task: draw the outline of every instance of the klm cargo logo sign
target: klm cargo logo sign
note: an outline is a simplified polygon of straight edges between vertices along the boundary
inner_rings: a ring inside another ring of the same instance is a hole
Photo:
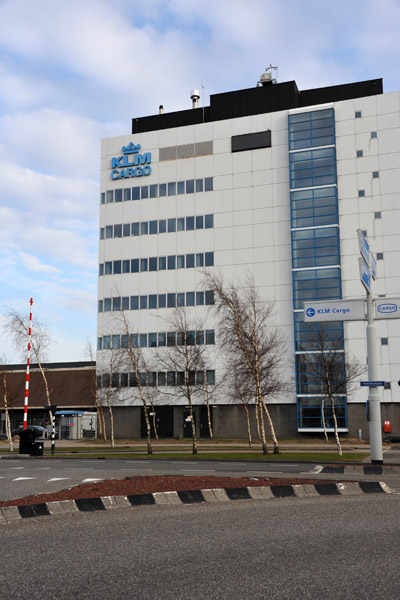
[[[152,170],[151,165],[151,153],[138,153],[141,148],[140,144],[136,145],[132,142],[127,146],[122,147],[123,156],[111,159],[111,178],[114,180],[133,177],[138,177],[150,175]]]

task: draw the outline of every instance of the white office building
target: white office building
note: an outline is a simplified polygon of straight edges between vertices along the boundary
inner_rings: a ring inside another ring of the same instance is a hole
[[[377,260],[377,277],[373,284],[374,297],[400,303],[400,93],[383,93],[381,79],[301,91],[294,82],[276,83],[267,75],[260,84],[248,89],[212,95],[209,106],[198,107],[196,90],[192,94],[193,108],[171,113],[165,112],[132,120],[132,130],[125,135],[102,140],[98,310],[98,353],[99,385],[106,385],[110,352],[125,344],[119,318],[123,310],[136,343],[150,357],[157,347],[173,343],[167,317],[177,304],[187,306],[189,314],[207,316],[203,330],[195,333],[198,342],[206,345],[211,364],[207,374],[211,387],[222,375],[217,329],[208,310],[213,303],[213,291],[202,287],[204,267],[221,272],[226,280],[238,281],[250,271],[261,296],[275,303],[275,324],[282,329],[287,340],[286,378],[293,390],[269,404],[278,437],[293,437],[322,432],[320,384],[306,370],[302,356],[310,350],[305,344],[304,301],[365,298],[365,290],[360,280],[357,229],[366,235]],[[380,390],[383,420],[390,420],[393,435],[399,435],[400,397],[400,319],[376,319],[380,379],[386,383]],[[116,434],[122,437],[139,437],[144,434],[142,404],[135,393],[132,373],[118,370],[113,375],[113,399]],[[173,387],[176,374],[163,372],[155,366],[148,383],[160,391],[155,401],[161,435],[177,437],[188,434],[186,398],[162,393]],[[349,437],[368,436],[366,413],[367,388],[359,386],[354,393],[338,395],[336,409],[340,431]],[[234,404],[222,387],[211,400],[215,436],[247,437],[243,406]],[[365,321],[334,321],[331,326],[343,337],[343,351],[366,363]],[[194,398],[199,435],[207,435],[204,397]]]

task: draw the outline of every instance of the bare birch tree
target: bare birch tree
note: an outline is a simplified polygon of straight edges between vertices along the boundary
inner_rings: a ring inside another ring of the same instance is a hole
[[[253,386],[256,396],[263,454],[268,453],[265,429],[265,419],[267,420],[273,444],[275,454],[279,453],[279,445],[266,399],[276,397],[286,391],[287,387],[282,377],[283,363],[283,353],[285,344],[281,331],[272,323],[274,304],[260,298],[253,279],[249,278],[242,284],[225,283],[221,275],[205,272],[205,281],[208,289],[214,289],[215,297],[215,308],[218,319],[218,338],[230,370],[234,370],[239,380],[248,381],[249,387]]]
[[[115,448],[114,422],[113,403],[114,398],[118,395],[120,386],[119,376],[124,364],[124,357],[120,349],[120,348],[111,347],[107,350],[106,359],[102,361],[102,387],[100,392],[100,396],[108,407],[110,420],[110,435],[111,447]]]
[[[143,405],[146,426],[147,448],[147,454],[153,454],[153,451],[151,441],[151,427],[147,393],[146,388],[146,384],[141,377],[141,373],[146,372],[145,363],[141,350],[138,345],[134,340],[135,335],[131,330],[125,313],[122,311],[120,314],[120,326],[123,332],[121,339],[121,350],[125,352],[126,357],[126,361],[130,366],[132,368],[138,393]]]
[[[96,370],[96,358],[92,343],[88,339],[85,344],[84,353],[85,357],[92,363],[90,385],[90,393],[95,403],[98,418],[99,428],[99,437],[104,439],[104,441],[107,441],[107,437],[106,433],[104,412],[101,404],[99,401],[99,397],[97,381]]]
[[[42,363],[46,358],[47,351],[52,341],[52,339],[46,323],[34,317],[32,324],[31,338],[32,362],[36,362],[40,371],[44,383],[46,400],[49,407],[49,414],[53,435],[55,431],[55,418],[51,406],[51,396],[52,390],[50,390],[46,373]],[[15,310],[11,309],[6,313],[5,324],[5,328],[7,332],[11,337],[15,347],[22,357],[26,359],[26,349],[28,344],[29,328],[29,315],[25,316]],[[54,445],[54,438],[51,444]]]
[[[12,437],[11,424],[9,414],[9,396],[7,384],[7,372],[6,361],[3,357],[0,361],[0,366],[1,374],[3,389],[3,400],[5,415],[5,426],[7,439],[9,443],[10,447],[10,452],[13,452],[13,441]]]
[[[315,387],[316,392],[321,398],[321,404],[322,418],[325,438],[328,442],[328,434],[326,424],[326,400],[328,400],[333,428],[338,454],[342,456],[342,449],[338,430],[337,409],[334,400],[350,393],[367,368],[353,357],[344,352],[344,346],[341,332],[332,328],[332,324],[320,323],[316,324],[309,324],[309,333],[304,335],[304,340],[310,350],[297,355],[298,366],[303,370],[302,380],[308,379],[307,383],[311,384],[310,388]]]
[[[192,453],[197,455],[197,434],[193,406],[193,399],[205,390],[209,402],[209,394],[207,364],[207,347],[204,339],[204,323],[191,318],[187,309],[178,305],[173,311],[172,315],[167,321],[170,331],[167,335],[167,346],[158,350],[157,355],[157,363],[160,368],[172,373],[175,378],[174,385],[167,387],[167,393],[176,396],[184,397],[189,405],[189,416],[191,424],[192,438]],[[211,419],[209,414],[209,424]]]

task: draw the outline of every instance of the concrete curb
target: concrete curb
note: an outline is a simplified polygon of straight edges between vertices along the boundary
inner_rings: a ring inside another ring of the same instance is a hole
[[[393,493],[386,483],[375,481],[326,483],[313,484],[278,485],[237,488],[224,488],[187,491],[174,491],[122,496],[111,496],[60,501],[21,506],[12,506],[0,508],[0,525],[14,522],[21,519],[62,514],[69,514],[79,512],[92,512],[102,510],[113,510],[117,508],[151,505],[167,506],[200,503],[217,503],[232,500],[250,499],[263,500],[292,497],[298,498],[340,495],[346,496],[353,495],[361,495],[367,493]]]

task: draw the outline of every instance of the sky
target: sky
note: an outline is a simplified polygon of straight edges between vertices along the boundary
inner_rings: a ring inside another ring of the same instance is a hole
[[[9,362],[22,362],[27,349],[14,347],[3,329],[10,308],[27,314],[33,297],[33,315],[44,321],[53,340],[48,349],[47,360],[53,362],[85,360],[86,341],[96,342],[100,138],[130,134],[131,118],[155,114],[162,103],[166,112],[191,108],[190,90],[204,87],[204,101],[207,106],[211,94],[255,86],[264,69],[271,64],[278,67],[278,82],[296,80],[299,90],[383,77],[385,92],[399,90],[400,43],[400,0],[223,0],[67,0],[0,0],[0,355]]]

